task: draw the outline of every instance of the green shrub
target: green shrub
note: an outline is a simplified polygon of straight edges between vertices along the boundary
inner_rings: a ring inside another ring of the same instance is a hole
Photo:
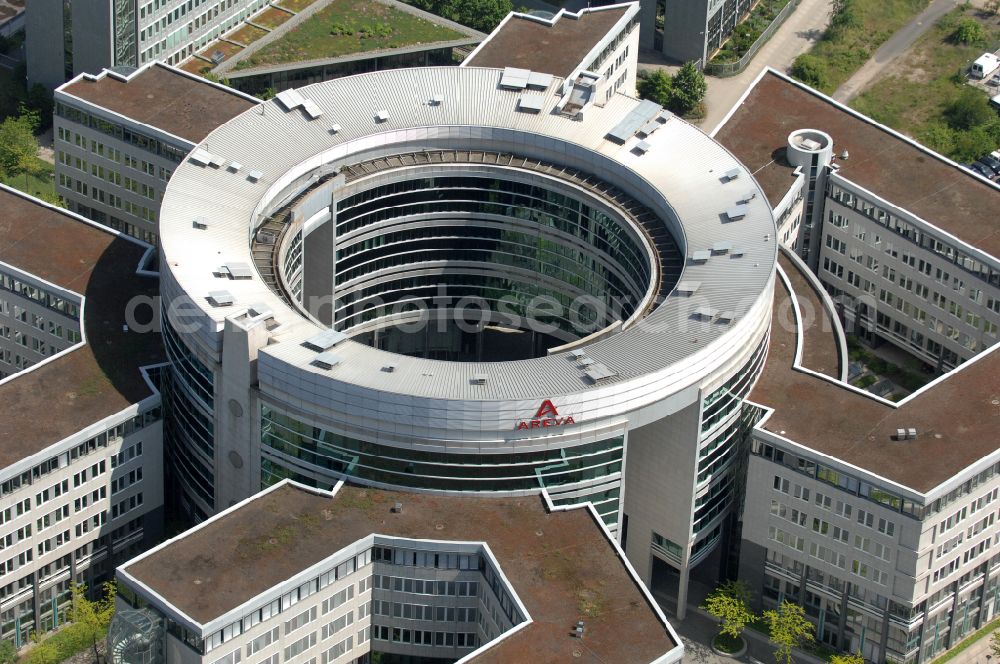
[[[822,89],[828,87],[828,79],[825,62],[816,56],[809,54],[802,54],[795,59],[792,66],[791,71],[792,76],[815,88]]]
[[[988,37],[984,26],[974,19],[969,17],[965,17],[958,21],[956,27],[951,36],[952,41],[958,44],[974,45],[984,43]]]

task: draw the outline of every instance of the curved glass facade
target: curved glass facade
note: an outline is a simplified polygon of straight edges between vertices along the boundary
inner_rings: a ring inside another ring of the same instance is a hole
[[[747,362],[721,386],[702,399],[701,438],[698,457],[695,508],[693,519],[693,534],[699,536],[732,506],[738,488],[736,461],[740,455],[741,444],[750,426],[741,416],[743,401],[749,394],[763,368],[769,336],[765,336]]]
[[[553,325],[567,338],[579,337],[631,316],[651,286],[653,270],[642,236],[622,219],[615,218],[588,203],[584,194],[577,197],[536,184],[485,176],[422,177],[381,185],[344,198],[336,203],[335,327],[344,331],[445,295],[453,299],[476,298],[492,311]],[[528,303],[540,296],[557,303],[553,313],[537,314]]]
[[[261,405],[261,438],[263,459],[262,484],[268,486],[289,477],[311,484],[328,487],[344,479],[405,489],[427,489],[444,491],[491,492],[533,491],[546,487],[558,505],[593,501],[607,523],[617,522],[619,484],[621,478],[624,436],[617,436],[580,446],[515,454],[460,454],[417,451],[349,438],[303,422],[271,406]]]
[[[198,360],[177,337],[164,310],[162,332],[170,369],[165,375],[163,394],[165,408],[169,414],[165,421],[165,454],[171,459],[172,476],[198,518],[205,519],[214,509],[214,377],[211,371]]]

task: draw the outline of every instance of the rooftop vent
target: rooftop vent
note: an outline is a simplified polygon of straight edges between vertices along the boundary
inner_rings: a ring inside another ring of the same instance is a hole
[[[303,110],[308,116],[310,120],[314,120],[322,116],[323,112],[317,104],[310,99],[305,99],[302,105]]]
[[[713,244],[713,245],[711,250],[713,254],[725,254],[729,252],[732,248],[732,243],[729,241],[720,241]]]
[[[640,154],[645,154],[651,149],[651,145],[647,141],[641,140],[635,145],[634,150]]]
[[[192,224],[193,228],[201,230],[206,230],[208,227],[208,221],[207,217],[199,216],[193,220]]]
[[[390,116],[387,110],[384,109],[379,111],[375,115],[375,121],[378,123],[383,123],[389,120]]]
[[[696,263],[703,263],[708,261],[711,255],[711,252],[707,250],[699,250],[692,253],[691,260]]]
[[[332,134],[336,134],[340,132],[342,128],[339,124],[333,124],[329,129],[329,133]]]
[[[337,355],[331,352],[325,352],[318,355],[313,359],[312,364],[324,369],[329,370],[338,365],[342,362],[342,359]]]
[[[579,358],[579,362],[580,366],[585,367],[591,366],[595,364],[595,360],[594,359],[584,356]]]
[[[226,162],[224,158],[218,155],[211,155],[209,161],[209,165],[214,168],[218,169],[222,167]]]
[[[331,329],[322,332],[311,337],[303,342],[304,346],[320,351],[325,351],[335,346],[348,338],[343,332]]]
[[[723,311],[718,314],[717,321],[729,323],[735,320],[735,313],[732,311]]]
[[[538,72],[529,72],[527,80],[527,87],[541,89],[547,89],[553,80],[553,76],[550,74]]]
[[[544,100],[542,96],[537,94],[526,94],[518,99],[518,110],[523,112],[538,113],[541,111],[544,104]]]
[[[658,119],[653,119],[648,122],[641,127],[638,131],[638,133],[648,137],[649,136],[662,126]]]
[[[396,371],[397,366],[393,364],[388,364],[382,367],[382,371],[388,373],[392,373]]]
[[[740,174],[739,168],[734,168],[729,170],[724,174],[727,182],[734,180],[738,178]]]
[[[636,131],[654,117],[658,117],[662,110],[661,106],[650,100],[643,100],[631,111],[607,134],[606,138],[619,144],[623,144],[636,133]]]
[[[403,509],[403,504],[400,502],[395,502],[392,507],[391,510],[392,513],[402,513]]]
[[[585,374],[592,382],[597,383],[618,376],[618,373],[610,369],[602,363],[595,363],[585,370]]]
[[[502,73],[499,85],[500,87],[515,90],[522,90],[527,87],[529,78],[531,74],[530,70],[516,68],[510,67],[506,67]]]
[[[444,100],[444,96],[440,93],[436,93],[429,99],[429,104],[433,106],[438,106],[442,104]]]
[[[892,437],[896,440],[912,440],[917,438],[917,428],[897,428],[894,436]]]
[[[731,257],[741,257],[744,255],[744,251],[742,247],[733,247],[729,252]]]
[[[218,307],[225,307],[233,305],[235,301],[235,299],[233,295],[227,291],[223,290],[219,290],[217,291],[212,291],[208,293],[208,298],[212,305]]]
[[[727,209],[725,213],[728,219],[733,220],[738,220],[742,219],[747,215],[749,210],[747,204],[739,204]]]
[[[579,349],[575,349],[570,351],[570,355],[574,358],[578,360],[585,357],[585,352]]]
[[[297,90],[293,89],[288,89],[276,94],[275,99],[285,107],[286,111],[290,111],[304,104],[305,100]]]
[[[714,320],[717,310],[711,307],[706,306],[702,306],[695,309],[694,315],[702,320],[707,320],[709,321]]]
[[[225,263],[218,269],[218,273],[231,279],[237,280],[248,279],[252,278],[252,271],[248,264],[240,262]]]
[[[201,148],[196,148],[189,156],[189,160],[197,165],[204,167],[209,165],[213,156],[205,150]]]
[[[228,166],[227,170],[233,173],[239,172],[244,166],[239,162],[233,161]]]
[[[485,385],[488,379],[488,375],[484,373],[475,373],[471,379],[471,383],[475,385]]]
[[[253,318],[265,317],[269,317],[273,315],[271,308],[265,304],[261,303],[258,303],[248,306],[248,315]]]
[[[757,195],[755,191],[748,191],[740,198],[738,202],[747,203],[755,199]]]
[[[687,294],[691,294],[697,291],[700,287],[701,283],[696,281],[682,281],[677,284],[676,289],[677,293]]]
[[[255,183],[259,181],[263,177],[263,173],[258,170],[253,170],[248,174],[247,179],[251,182]]]

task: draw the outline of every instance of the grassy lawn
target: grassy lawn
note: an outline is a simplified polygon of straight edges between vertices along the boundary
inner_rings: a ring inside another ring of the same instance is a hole
[[[987,636],[995,630],[1000,628],[1000,620],[995,620],[976,632],[962,640],[955,646],[939,658],[932,660],[931,664],[943,664],[958,655],[970,646],[979,640]]]
[[[799,58],[797,64],[804,59],[812,63],[819,71],[815,79],[805,81],[830,94],[859,69],[892,34],[908,22],[929,4],[929,0],[844,0],[844,7],[831,22],[831,26],[808,54]],[[797,71],[793,66],[793,73],[801,77]]]
[[[236,69],[334,57],[355,53],[462,38],[460,33],[373,0],[336,0],[280,39],[264,47],[253,55],[237,64]]]
[[[281,0],[278,4],[281,6],[297,13],[309,6],[313,4],[316,0]]]
[[[941,145],[933,145],[933,137],[927,135],[932,128],[943,124],[946,109],[969,87],[957,73],[985,50],[1000,41],[1000,27],[995,17],[985,17],[973,8],[959,8],[948,14],[916,42],[907,61],[906,70],[878,81],[853,101],[852,106],[880,122],[928,143],[932,148],[941,149]],[[957,44],[951,38],[957,22],[963,18],[972,18],[983,25],[987,33],[987,43],[976,45]]]
[[[38,163],[40,169],[44,169],[44,173],[41,177],[21,175],[16,177],[4,179],[3,183],[24,192],[44,199],[48,201],[54,201],[56,197],[53,174],[54,174],[54,166],[39,159]]]

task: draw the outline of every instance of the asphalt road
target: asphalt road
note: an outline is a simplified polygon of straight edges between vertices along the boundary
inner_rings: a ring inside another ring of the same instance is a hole
[[[919,37],[929,29],[948,12],[964,3],[959,0],[933,0],[928,7],[888,39],[863,66],[834,92],[833,98],[843,103],[847,103],[859,94],[869,85],[883,74],[898,58],[906,53]]]

